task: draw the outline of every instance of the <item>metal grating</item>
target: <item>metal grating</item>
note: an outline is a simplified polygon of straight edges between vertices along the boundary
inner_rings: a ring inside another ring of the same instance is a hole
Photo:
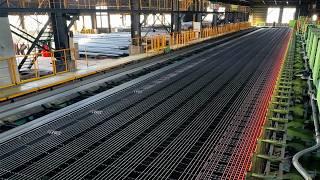
[[[276,62],[273,58],[289,30],[284,29],[263,29],[244,37],[215,53],[208,54],[202,58],[194,57],[194,60],[167,71],[136,86],[123,90],[115,96],[111,96],[92,106],[89,106],[55,121],[47,124],[1,144],[0,149],[0,178],[9,179],[20,179],[24,177],[31,179],[41,178],[46,179],[142,179],[155,178],[190,179],[198,178],[221,179],[229,169],[234,153],[240,142],[244,142],[243,136],[250,127],[249,118],[259,100],[259,96],[265,86],[265,79],[268,78]]]

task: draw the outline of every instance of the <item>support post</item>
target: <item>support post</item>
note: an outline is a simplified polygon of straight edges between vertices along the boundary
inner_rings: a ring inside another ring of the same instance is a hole
[[[179,32],[181,32],[181,20],[180,5],[180,1],[178,0],[177,3],[178,1],[177,7],[178,11],[177,18],[176,30],[174,31]]]
[[[179,11],[179,0],[176,1],[172,0],[171,9],[171,30],[172,34],[174,32],[178,32],[180,31],[180,27],[179,23],[180,23],[179,17],[179,13],[174,13],[174,11]]]
[[[141,28],[140,17],[140,13],[137,12],[140,11],[140,3],[135,1],[130,1],[131,9],[131,35],[132,43],[130,47],[130,54],[137,54],[141,52]]]
[[[229,21],[229,12],[226,12],[225,15],[225,23],[228,23]]]
[[[282,22],[283,11],[283,7],[281,5],[280,10],[278,21],[278,25],[281,26]]]
[[[15,58],[15,54],[13,40],[10,28],[9,17],[8,19],[8,14],[4,13],[0,13],[0,25],[1,23],[0,30],[1,30],[0,37],[0,58],[3,60],[0,60],[0,87],[2,86],[6,86],[20,81]],[[9,57],[13,57],[14,59],[13,61],[9,59]]]
[[[198,2],[200,1],[194,0],[193,4],[194,10],[195,11],[202,11],[202,6],[201,8],[202,3]],[[195,14],[194,15],[194,21],[197,22],[201,22],[202,14],[201,13],[197,13]]]
[[[57,11],[50,14],[51,21],[52,27],[54,37],[55,47],[56,50],[63,49],[68,49],[70,48],[69,41],[67,22],[67,15],[61,12]],[[73,70],[73,67],[75,67],[74,62],[72,59],[69,51],[65,51],[66,52],[64,55],[64,51],[63,51],[59,51],[54,53],[54,54],[56,61],[56,68],[57,72],[65,71],[68,67],[69,70]],[[50,2],[51,8],[56,9],[64,8],[64,3],[58,0],[50,0]],[[65,60],[66,60],[67,64],[64,64]]]
[[[91,20],[92,28],[95,32],[96,34],[97,28],[97,22],[96,13],[92,13],[94,14],[91,14]]]
[[[108,30],[110,34],[112,30],[111,24],[111,20],[110,15],[111,15],[109,12],[107,17],[108,19]]]
[[[217,14],[213,13],[212,16],[213,16],[212,19],[212,27],[215,26],[217,26],[218,16]]]
[[[137,38],[140,38],[141,36],[141,32],[140,17],[140,13],[134,12],[140,10],[140,3],[138,3],[134,1],[130,1],[131,5],[131,38],[133,39],[132,44],[133,45],[139,45],[138,41],[137,43]]]

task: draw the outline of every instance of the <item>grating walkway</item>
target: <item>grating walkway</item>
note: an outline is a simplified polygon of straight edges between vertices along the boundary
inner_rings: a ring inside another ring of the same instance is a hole
[[[136,85],[121,91],[90,106],[84,107],[75,112],[67,114],[48,123],[4,142],[0,146],[0,178],[9,179],[129,179],[219,179],[223,178],[234,179],[243,179],[252,153],[252,149],[243,149],[241,143],[249,143],[254,146],[258,134],[255,130],[260,129],[261,123],[254,118],[265,89],[269,88],[267,82],[273,78],[272,73],[278,62],[277,58],[290,32],[287,28],[276,29],[261,29],[239,39],[225,48],[218,51],[206,51],[187,58],[187,62]],[[236,165],[237,160],[242,163]],[[242,153],[240,158],[238,152]]]

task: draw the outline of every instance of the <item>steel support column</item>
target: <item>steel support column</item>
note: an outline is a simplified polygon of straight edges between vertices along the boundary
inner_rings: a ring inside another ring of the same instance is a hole
[[[280,10],[278,21],[278,23],[280,26],[282,22],[283,10],[283,5],[282,7],[281,5]]]
[[[180,22],[180,17],[179,19],[180,13],[175,13],[175,11],[179,11],[179,1],[175,1],[173,0],[171,6],[172,6],[171,13],[171,32],[179,32],[181,27]]]
[[[202,0],[194,0],[193,5],[194,12],[195,11],[203,11],[202,2]],[[203,13],[197,13],[195,14],[194,15],[194,21],[197,22],[201,22],[202,14]]]
[[[227,11],[225,14],[225,23],[228,23],[229,21],[229,13]]]
[[[242,22],[246,21],[246,19],[247,13],[243,13],[243,11],[240,15],[241,17],[240,21]]]
[[[218,19],[218,15],[216,14],[212,14],[212,24],[210,25],[215,26],[217,26]]]
[[[92,13],[94,14],[91,14],[91,17],[92,29],[96,30],[97,28],[97,22],[96,13]]]
[[[141,36],[141,30],[140,17],[140,13],[134,12],[135,11],[140,10],[140,3],[138,3],[135,1],[130,1],[131,7],[131,31],[132,45],[138,45],[142,42],[139,41],[139,39]]]
[[[111,33],[112,32],[111,19],[110,17],[111,15],[109,12],[107,16],[108,20],[108,33]]]
[[[0,11],[0,25],[1,23],[0,29],[1,33],[0,34],[0,57],[4,58],[7,57],[15,57],[15,54],[13,40],[10,28],[9,20],[8,15],[7,13],[1,13]],[[0,86],[5,86],[12,83],[13,82],[18,82],[20,81],[18,72],[16,68],[10,70],[10,66],[12,66],[16,67],[16,63],[15,59],[13,60],[8,59],[8,60],[5,59],[0,61]]]
[[[70,47],[69,42],[68,30],[67,21],[67,15],[64,13],[58,11],[51,13],[51,16],[50,16],[52,24],[53,36],[54,34],[55,49],[59,50],[60,49],[67,49]],[[64,63],[62,57],[65,57],[67,60],[67,65],[71,70],[73,66],[74,68],[74,61],[72,61],[70,53],[68,52],[65,54],[61,54],[64,52],[56,52],[55,55],[57,61],[56,65],[57,71],[58,72],[65,70],[66,68]],[[56,9],[63,9],[64,7],[64,3],[58,0],[50,0],[50,2],[51,8]]]

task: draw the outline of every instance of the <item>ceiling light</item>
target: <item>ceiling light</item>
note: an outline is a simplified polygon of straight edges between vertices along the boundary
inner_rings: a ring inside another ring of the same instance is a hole
[[[315,15],[312,15],[312,21],[317,21],[318,17],[317,14],[313,14]]]

